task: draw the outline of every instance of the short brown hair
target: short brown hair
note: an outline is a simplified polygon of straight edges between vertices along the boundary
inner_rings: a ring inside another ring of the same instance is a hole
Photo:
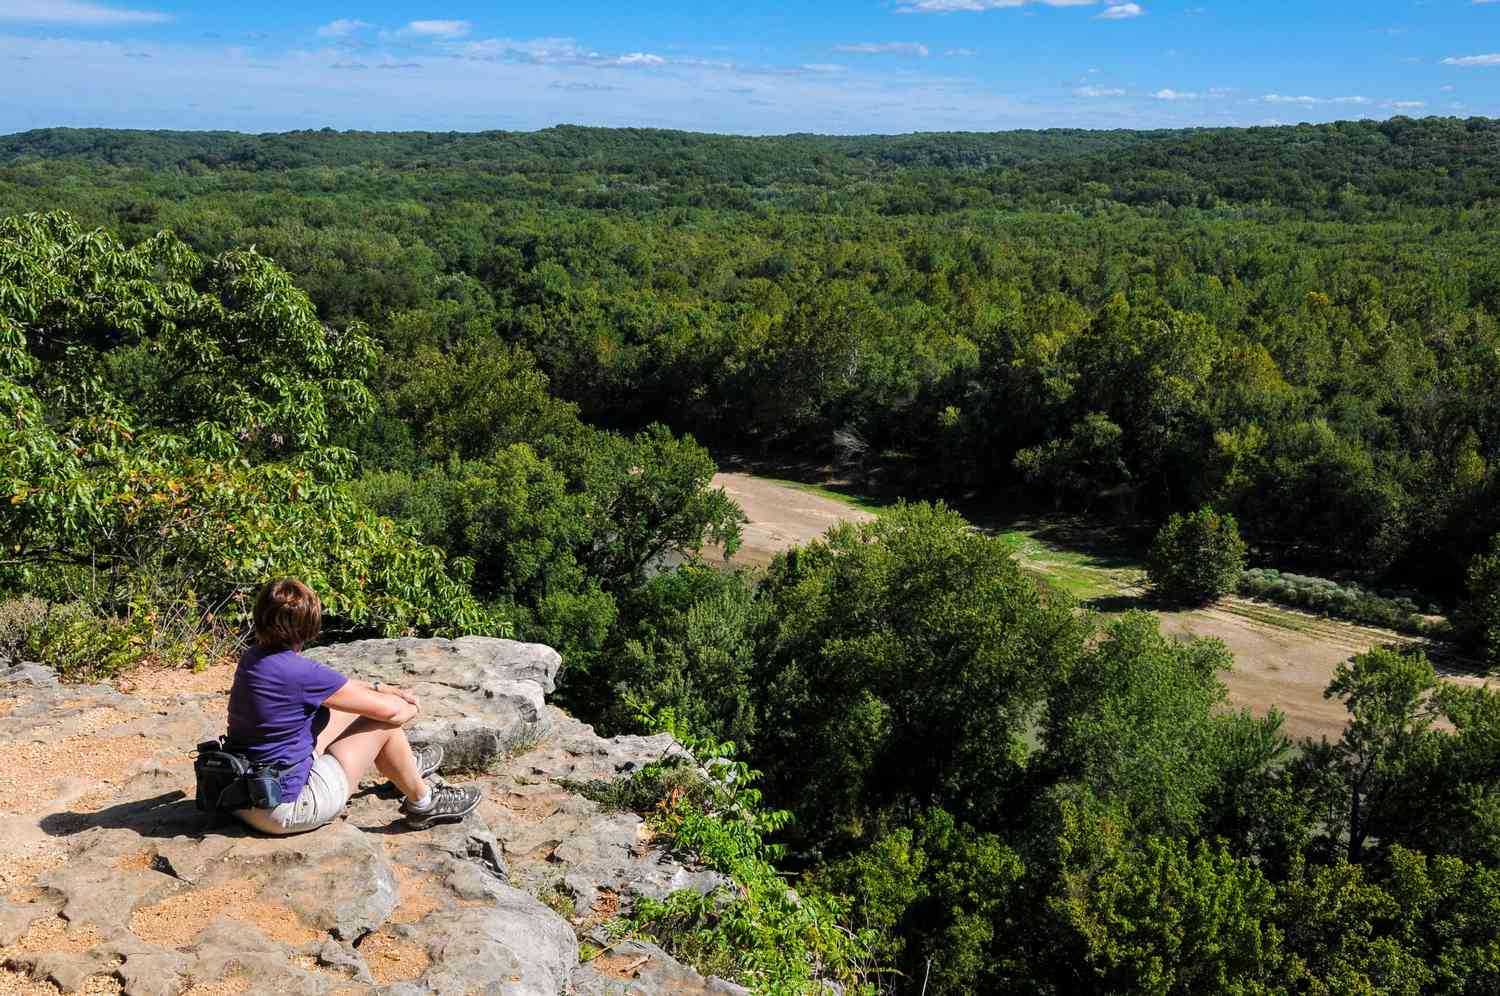
[[[256,599],[253,616],[256,641],[262,645],[272,647],[292,647],[302,645],[316,638],[321,627],[321,603],[317,593],[298,579],[284,578],[265,584]]]

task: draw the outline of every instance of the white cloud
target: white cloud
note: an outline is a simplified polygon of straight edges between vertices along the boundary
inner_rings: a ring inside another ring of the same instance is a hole
[[[582,49],[573,38],[550,37],[527,40],[495,38],[460,43],[450,48],[455,54],[466,58],[482,60],[504,60],[545,64],[568,64],[584,63],[604,57],[595,52]]]
[[[1145,11],[1139,4],[1133,3],[1111,4],[1102,12],[1095,16],[1099,19],[1108,19],[1112,20],[1125,19],[1143,16]]]
[[[1117,97],[1126,95],[1125,89],[1107,87],[1091,86],[1081,86],[1074,88],[1073,93],[1077,96],[1091,98]]]
[[[372,27],[368,22],[356,19],[337,19],[318,28],[316,34],[321,37],[345,37],[358,31]]]
[[[824,74],[840,73],[846,71],[846,67],[838,64],[829,64],[819,63],[817,64],[805,64],[800,67],[802,70],[813,73]]]
[[[456,20],[435,19],[431,20],[417,20],[409,22],[403,30],[405,34],[432,37],[458,38],[468,34],[472,26],[470,22],[465,20]]]
[[[1263,102],[1273,104],[1288,104],[1305,105],[1328,104],[1345,104],[1362,105],[1370,103],[1370,98],[1361,96],[1319,97],[1304,95],[1291,95],[1269,94],[1259,98]]]
[[[944,51],[944,55],[955,57],[973,57],[978,55],[978,51],[971,48],[955,48]]]
[[[1427,105],[1425,101],[1419,100],[1393,100],[1386,102],[1385,106],[1390,109],[1403,110],[1412,110],[1425,108]]]
[[[896,8],[897,13],[933,13],[976,12],[994,9],[1021,8],[1029,3],[1039,3],[1046,6],[1061,7],[1092,6],[1097,0],[912,0],[904,5]]]
[[[492,38],[482,40],[458,42],[443,47],[460,58],[485,61],[503,61],[549,65],[640,67],[663,66],[669,61],[656,53],[636,52],[611,55],[583,48],[572,38],[545,38],[526,40]],[[692,58],[676,60],[684,66],[727,68],[730,63]]]
[[[1441,62],[1446,65],[1463,66],[1485,66],[1500,65],[1500,53],[1492,53],[1459,57],[1446,57]]]
[[[928,46],[924,44],[915,42],[861,42],[834,46],[834,51],[852,54],[911,54],[926,57],[930,54]]]
[[[1195,92],[1172,90],[1174,89],[1164,88],[1151,94],[1152,98],[1159,100],[1173,101],[1178,100],[1188,100],[1197,99],[1199,94]]]
[[[1453,92],[1456,88],[1451,84],[1447,84],[1440,87],[1440,92],[1447,93]]]
[[[68,24],[87,27],[166,22],[171,19],[170,15],[162,12],[134,10],[110,7],[81,0],[0,0],[0,21],[17,21],[37,23]]]

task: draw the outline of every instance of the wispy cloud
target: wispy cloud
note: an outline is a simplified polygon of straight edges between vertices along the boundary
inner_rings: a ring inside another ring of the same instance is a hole
[[[559,81],[548,84],[548,88],[572,92],[590,93],[614,92],[623,88],[607,84],[584,81]]]
[[[899,13],[935,13],[976,12],[997,9],[1019,8],[1031,3],[1054,7],[1067,7],[1092,6],[1097,0],[913,0],[895,9]]]
[[[1124,96],[1126,91],[1120,88],[1091,86],[1080,86],[1071,91],[1077,96],[1089,98],[1099,98]]]
[[[1392,100],[1386,102],[1384,106],[1390,109],[1401,110],[1413,110],[1425,108],[1427,103],[1421,100]]]
[[[1145,10],[1137,3],[1110,4],[1103,12],[1095,16],[1099,19],[1115,20],[1139,17],[1145,15]]]
[[[943,55],[954,57],[973,57],[978,55],[978,51],[971,48],[953,48],[945,51]]]
[[[1500,65],[1500,53],[1492,53],[1458,57],[1447,57],[1442,60],[1442,64],[1457,66],[1487,66]]]
[[[1285,95],[1272,93],[1258,99],[1264,103],[1290,105],[1309,105],[1328,104],[1359,105],[1370,104],[1369,97],[1358,96],[1320,97],[1304,95]]]
[[[471,22],[464,20],[430,19],[432,20],[416,20],[409,22],[403,30],[405,34],[428,37],[455,38],[467,35],[472,27]]]
[[[318,28],[316,34],[321,37],[345,37],[361,30],[371,28],[372,25],[364,21],[356,19],[337,19]]]
[[[926,57],[930,54],[928,46],[917,42],[860,42],[833,46],[834,50],[841,53],[875,55],[880,54],[910,54]]]
[[[1194,100],[1200,96],[1197,92],[1185,91],[1180,91],[1168,88],[1163,88],[1151,94],[1152,99],[1167,101],[1186,100]]]
[[[635,52],[611,55],[583,48],[572,38],[548,38],[521,40],[493,38],[459,43],[449,48],[454,54],[464,58],[491,61],[505,61],[524,62],[545,65],[569,65],[637,67],[664,66],[668,60],[657,54],[646,52]],[[683,60],[697,64],[700,60]]]
[[[171,15],[162,12],[137,10],[112,7],[78,0],[0,0],[0,21],[14,21],[50,24],[66,24],[88,27],[100,27],[133,24],[159,23],[171,20]]]

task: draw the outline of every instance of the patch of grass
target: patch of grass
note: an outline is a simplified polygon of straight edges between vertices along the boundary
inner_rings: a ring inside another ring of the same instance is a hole
[[[708,794],[709,786],[701,773],[688,763],[668,761],[645,766],[628,778],[582,782],[564,781],[560,783],[564,788],[596,803],[607,812],[631,812],[646,815],[656,812],[663,803],[676,804],[684,800],[696,801]]]
[[[872,514],[879,515],[894,503],[858,492],[838,490],[827,486],[810,484],[793,480],[774,478],[759,478],[765,481],[813,495],[833,500],[849,506]]]
[[[549,884],[539,891],[537,898],[565,920],[576,916],[576,909],[575,902],[570,891],[560,880]]]
[[[1241,602],[1234,604],[1223,604],[1222,607],[1233,614],[1258,622],[1299,633],[1314,634],[1325,631],[1324,627],[1319,625],[1319,621],[1294,612],[1281,610],[1268,606],[1254,605]]]
[[[1140,585],[1144,567],[1109,552],[1098,552],[1058,545],[1040,537],[1041,530],[1028,527],[1011,527],[991,532],[994,536],[1006,545],[1017,559],[1033,576],[1066,592],[1082,603],[1113,595]]]

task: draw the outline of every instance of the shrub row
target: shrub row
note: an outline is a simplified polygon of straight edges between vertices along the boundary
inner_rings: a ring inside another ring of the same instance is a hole
[[[1382,592],[1351,582],[1343,582],[1257,567],[1242,572],[1238,587],[1241,594],[1348,620],[1419,635],[1444,637],[1451,636],[1453,631],[1450,622],[1429,618],[1442,614],[1441,606],[1419,598],[1412,592]]]

